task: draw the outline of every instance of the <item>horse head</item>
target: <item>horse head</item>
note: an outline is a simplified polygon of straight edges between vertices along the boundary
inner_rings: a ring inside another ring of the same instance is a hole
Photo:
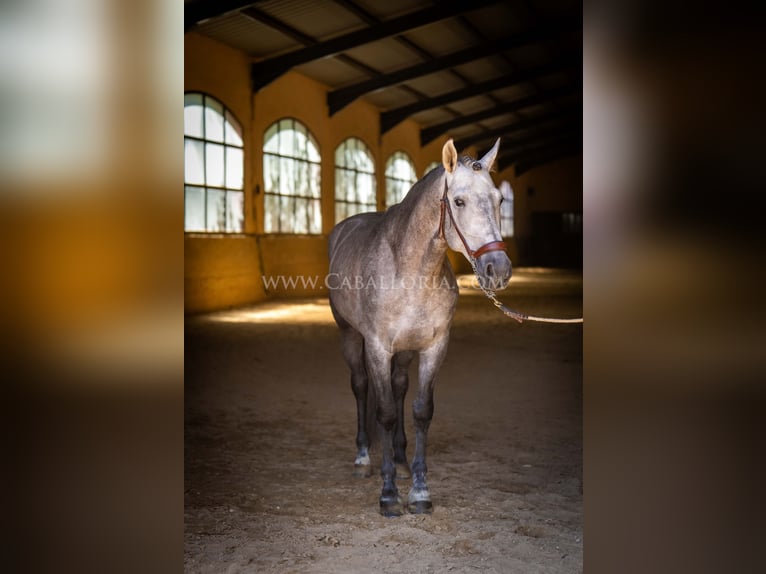
[[[479,161],[468,158],[459,159],[452,139],[448,140],[442,151],[442,162],[445,169],[445,187],[443,196],[441,229],[443,236],[450,248],[463,254],[469,261],[474,260],[478,277],[484,286],[492,290],[505,288],[511,276],[512,264],[506,253],[500,230],[500,206],[503,200],[502,194],[495,186],[489,174],[496,158],[500,142],[499,137],[493,146]],[[444,217],[445,210],[449,217]]]

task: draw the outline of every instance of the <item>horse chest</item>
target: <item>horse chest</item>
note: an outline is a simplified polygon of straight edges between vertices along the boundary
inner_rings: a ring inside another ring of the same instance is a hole
[[[447,330],[432,324],[415,324],[408,322],[397,329],[396,326],[390,331],[390,347],[393,352],[397,352],[407,350],[419,351],[430,347],[433,343],[447,335]]]
[[[387,314],[390,318],[386,330],[392,351],[396,352],[404,350],[419,350],[427,348],[448,335],[454,309],[454,302],[452,297],[435,297],[428,299],[418,298],[412,301],[409,297],[404,297],[394,305],[393,313]]]

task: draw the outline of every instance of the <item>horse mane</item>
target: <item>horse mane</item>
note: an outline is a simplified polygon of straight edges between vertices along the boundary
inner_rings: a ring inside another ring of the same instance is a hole
[[[433,184],[440,178],[444,172],[444,168],[442,164],[440,164],[431,170],[415,183],[410,189],[400,203],[403,203],[412,196],[419,196],[421,191],[424,189],[430,189]],[[469,167],[477,160],[467,155],[463,155],[459,160],[464,166]]]
[[[389,209],[397,208],[415,201],[427,190],[432,188],[442,176],[444,172],[444,167],[440,164],[414,183],[399,203],[390,206]]]
[[[411,212],[411,203],[417,202],[425,191],[433,188],[444,173],[445,169],[443,165],[440,164],[416,181],[400,202],[389,207],[386,212],[390,211],[397,212],[400,205],[407,213]],[[477,160],[467,155],[462,155],[458,161],[466,167],[471,167]]]

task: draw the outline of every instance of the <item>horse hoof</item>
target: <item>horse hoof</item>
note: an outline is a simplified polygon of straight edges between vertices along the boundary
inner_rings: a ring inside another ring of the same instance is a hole
[[[408,507],[408,511],[412,514],[433,514],[433,506],[431,501],[423,500],[409,503]]]
[[[385,517],[398,517],[404,515],[404,506],[402,500],[398,498],[394,500],[380,500],[380,513]]]
[[[372,465],[368,464],[355,464],[354,469],[353,476],[360,478],[367,478],[372,476]]]
[[[433,512],[433,508],[429,492],[427,488],[419,487],[414,487],[410,491],[408,497],[408,509],[411,514],[430,514]]]
[[[396,479],[410,479],[411,475],[409,467],[405,462],[405,464],[401,463],[396,463]]]

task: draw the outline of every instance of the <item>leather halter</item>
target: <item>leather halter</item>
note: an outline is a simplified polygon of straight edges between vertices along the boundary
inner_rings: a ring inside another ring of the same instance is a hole
[[[484,254],[493,251],[506,251],[506,244],[502,241],[493,241],[483,245],[474,251],[469,246],[464,236],[458,226],[455,220],[449,203],[447,182],[445,177],[444,193],[440,201],[441,205],[440,212],[439,237],[446,241],[444,227],[445,217],[445,213],[449,215],[450,220],[462,243],[466,251],[470,258],[477,259]]]

